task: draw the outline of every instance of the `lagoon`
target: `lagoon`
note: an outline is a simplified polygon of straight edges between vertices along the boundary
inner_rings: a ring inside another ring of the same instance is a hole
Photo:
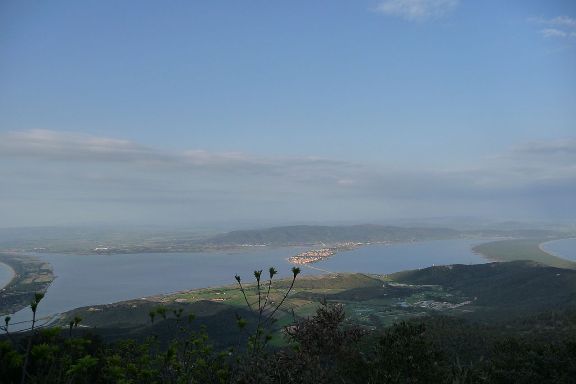
[[[431,241],[382,245],[377,244],[358,248],[348,252],[342,252],[322,262],[313,265],[330,272],[353,272],[379,274],[386,274],[406,270],[424,268],[436,265],[461,264],[478,264],[488,262],[480,255],[472,252],[471,248],[489,240],[438,240]]]
[[[50,263],[57,277],[48,290],[45,298],[39,306],[38,313],[40,317],[63,312],[77,307],[104,304],[152,295],[220,285],[234,284],[234,274],[240,274],[245,282],[253,281],[252,272],[256,269],[267,269],[273,265],[282,277],[290,276],[292,266],[286,259],[305,250],[301,247],[256,247],[236,252],[162,253],[95,255],[74,255],[40,254],[35,255]],[[403,270],[428,267],[434,265],[459,263],[463,264],[484,263],[485,259],[471,251],[471,247],[490,240],[471,240],[457,239],[383,245],[372,245],[338,253],[330,259],[311,265],[315,268],[301,267],[303,274],[316,274],[328,272],[361,272],[375,274],[386,274]],[[26,309],[15,314],[14,321],[29,320],[30,310]]]
[[[163,293],[170,293],[183,290],[236,283],[233,276],[238,273],[245,281],[250,280],[254,269],[266,269],[270,266],[275,266],[283,276],[289,276],[291,265],[285,260],[295,252],[301,252],[305,248],[292,248],[250,249],[251,251],[225,252],[168,253],[70,255],[52,254],[35,254],[35,256],[51,264],[56,278],[48,289],[45,297],[38,307],[38,316],[41,317],[64,312],[79,307],[100,304],[105,304]],[[12,317],[16,320],[28,320],[30,309],[19,312]],[[21,317],[23,311],[27,316]]]

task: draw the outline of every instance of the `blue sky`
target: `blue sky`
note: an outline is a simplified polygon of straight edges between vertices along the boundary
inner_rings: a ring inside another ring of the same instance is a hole
[[[408,217],[468,215],[502,218],[576,218],[576,69],[576,3],[572,1],[535,0],[499,1],[443,0],[161,1],[2,1],[0,9],[0,227],[84,223],[149,223],[379,221]]]

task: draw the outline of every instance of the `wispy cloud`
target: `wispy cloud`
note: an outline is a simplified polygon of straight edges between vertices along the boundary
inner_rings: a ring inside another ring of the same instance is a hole
[[[142,145],[131,141],[76,133],[47,130],[27,130],[0,134],[0,158],[10,158],[33,159],[51,162],[94,163],[121,163],[127,166],[136,166],[169,168],[175,170],[206,170],[226,172],[268,173],[282,174],[288,171],[305,174],[304,169],[344,168],[354,166],[349,163],[313,157],[285,158],[256,156],[239,152],[218,152],[195,149],[180,151],[167,151]]]
[[[344,161],[311,157],[267,157],[239,152],[215,152],[196,149],[185,151],[166,151],[127,140],[53,131],[20,131],[0,135],[0,201],[36,202],[49,212],[52,201],[73,201],[81,207],[105,207],[113,203],[134,205],[145,211],[151,203],[158,208],[176,204],[190,204],[209,216],[220,211],[222,204],[238,204],[257,211],[263,201],[276,201],[278,212],[296,212],[304,207],[327,215],[335,209],[332,204],[347,206],[352,211],[382,204],[397,207],[399,212],[410,212],[415,205],[432,213],[440,210],[448,212],[458,203],[463,207],[494,206],[496,212],[516,198],[528,206],[536,206],[544,201],[560,206],[571,200],[576,188],[576,138],[524,143],[491,158],[479,159],[475,167],[453,167],[449,169],[388,167],[384,164],[356,164]],[[20,203],[23,210],[27,203]]]
[[[566,32],[561,30],[549,28],[545,29],[540,30],[541,35],[547,38],[556,37],[567,37],[569,34]]]
[[[459,5],[459,0],[384,0],[376,7],[376,11],[383,14],[402,18],[409,21],[424,21],[441,17],[453,11]]]
[[[250,174],[257,177],[280,178],[293,182],[351,190],[373,185],[378,180],[387,185],[398,184],[412,188],[421,183],[432,185],[439,181],[453,187],[457,184],[480,185],[482,180],[491,180],[491,185],[505,185],[511,180],[523,185],[538,178],[549,179],[568,175],[576,177],[576,138],[525,143],[512,148],[508,152],[492,157],[490,161],[472,169],[428,170],[388,170],[368,164],[356,164],[344,161],[312,157],[264,157],[238,152],[215,152],[197,149],[184,151],[165,151],[125,140],[65,132],[42,130],[32,130],[0,134],[0,159],[23,159],[32,161],[40,168],[54,162],[55,166],[63,163],[79,167],[109,169],[140,169],[149,173],[182,172],[188,173],[198,171],[208,174]],[[400,188],[403,193],[407,191]]]
[[[109,161],[135,161],[147,159],[159,160],[163,157],[149,148],[139,145],[127,140],[99,137],[83,134],[42,130],[28,130],[5,133],[0,135],[0,156],[39,158],[50,160]]]
[[[576,19],[566,16],[560,16],[552,18],[545,18],[537,17],[529,18],[529,21],[533,23],[538,24],[554,26],[561,27],[576,28]]]
[[[532,142],[524,144],[513,149],[511,153],[526,155],[536,155],[540,156],[547,155],[569,155],[576,156],[576,138],[566,138],[560,140],[536,142]],[[576,157],[575,158],[575,165],[576,163]]]
[[[539,30],[540,35],[546,38],[576,38],[576,19],[568,16],[560,16],[552,18],[543,18],[539,17],[535,18],[529,18],[528,21],[534,24],[544,27]]]

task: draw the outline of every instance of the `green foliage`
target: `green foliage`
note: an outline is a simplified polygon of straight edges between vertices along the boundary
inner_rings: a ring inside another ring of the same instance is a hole
[[[440,352],[425,337],[425,326],[421,324],[411,324],[402,322],[385,331],[379,340],[367,364],[367,382],[380,383],[440,383],[447,375],[444,358]]]
[[[490,382],[495,384],[512,382],[521,384],[528,383],[571,383],[576,377],[576,339],[557,344],[541,343],[533,343],[513,338],[506,338],[495,345],[493,349],[493,357],[483,368],[483,374]]]
[[[309,319],[303,319],[285,329],[285,336],[291,344],[289,348],[252,355],[238,363],[235,380],[240,383],[316,383],[351,382],[348,378],[356,376],[353,372],[361,359],[356,345],[364,333],[356,327],[343,327],[344,313],[341,306],[324,303],[317,311],[316,316]]]
[[[9,341],[0,341],[0,359],[2,366],[2,377],[13,377],[20,373],[23,362],[23,358],[22,354],[17,352],[13,346]]]
[[[472,299],[473,305],[482,307],[483,315],[497,319],[502,317],[502,311],[506,311],[507,317],[523,316],[527,314],[572,306],[576,305],[576,270],[562,269],[525,261],[515,261],[503,263],[492,263],[476,265],[456,265],[431,267],[418,270],[399,272],[389,276],[393,281],[402,283],[424,285],[440,285],[453,292],[460,292]],[[482,313],[473,313],[476,318],[481,317]]]
[[[156,307],[150,314],[155,332],[172,334],[172,341],[164,345],[156,335],[143,341],[125,340],[114,343],[106,343],[82,329],[75,330],[83,319],[71,318],[69,330],[56,328],[32,329],[24,334],[12,334],[4,327],[5,337],[0,342],[0,382],[5,383],[135,383],[343,383],[540,383],[544,382],[571,383],[576,375],[576,312],[567,311],[540,315],[507,322],[499,326],[477,324],[461,319],[438,317],[398,323],[386,329],[368,330],[347,322],[346,306],[324,301],[310,318],[294,318],[294,322],[283,329],[286,345],[281,348],[271,349],[269,342],[278,325],[274,323],[274,315],[289,294],[300,271],[294,267],[292,281],[282,297],[274,302],[269,293],[276,270],[270,267],[267,281],[258,270],[255,286],[245,287],[238,275],[235,279],[244,293],[248,288],[257,294],[244,297],[254,316],[250,321],[238,315],[235,319],[240,337],[235,348],[216,348],[206,331],[192,329],[193,315],[184,314],[182,308]],[[451,271],[433,271],[437,278],[448,278]],[[428,278],[429,272],[404,277],[423,280]],[[34,302],[38,303],[43,299],[35,297]]]

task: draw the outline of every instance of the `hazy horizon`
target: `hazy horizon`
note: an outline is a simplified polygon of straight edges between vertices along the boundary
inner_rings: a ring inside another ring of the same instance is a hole
[[[69,0],[42,2],[6,0],[0,4],[0,187],[0,228],[75,225],[158,225],[162,226],[306,223],[361,223],[437,217],[476,217],[486,220],[576,220],[576,2],[565,0],[490,1],[476,2],[470,0],[254,1],[185,2],[127,1],[78,2]]]

